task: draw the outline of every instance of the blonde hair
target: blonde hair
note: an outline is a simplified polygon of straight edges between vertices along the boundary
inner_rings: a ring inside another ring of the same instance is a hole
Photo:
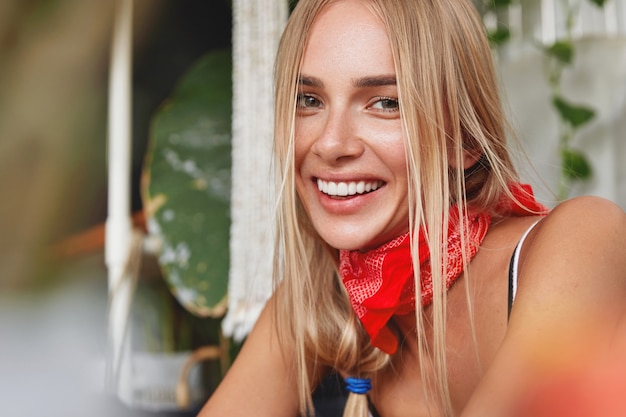
[[[469,205],[497,216],[497,203],[508,191],[507,186],[516,176],[505,142],[505,120],[499,99],[490,50],[480,20],[470,0],[362,0],[386,27],[394,60],[407,158],[410,229],[416,231],[422,223],[429,225],[427,238],[430,250],[434,293],[432,306],[434,338],[430,352],[424,339],[424,314],[419,300],[416,307],[417,335],[422,371],[428,361],[434,369],[432,380],[424,384],[439,413],[453,415],[446,375],[445,337],[446,307],[445,275],[446,234],[441,225],[447,223],[451,202],[457,202],[460,211]],[[276,294],[276,322],[281,342],[293,349],[301,413],[307,415],[312,412],[311,387],[327,366],[356,377],[373,377],[390,362],[389,356],[371,346],[367,335],[353,311],[337,272],[338,253],[321,239],[312,226],[295,191],[294,158],[295,105],[298,80],[309,31],[319,11],[334,0],[300,0],[293,12],[280,42],[276,65],[275,157],[280,171],[279,195],[277,213],[276,282],[281,284]],[[350,395],[344,416],[367,416],[367,397]],[[481,159],[480,166],[468,179],[463,169],[463,158],[467,153]],[[420,276],[417,248],[413,247],[416,283]]]

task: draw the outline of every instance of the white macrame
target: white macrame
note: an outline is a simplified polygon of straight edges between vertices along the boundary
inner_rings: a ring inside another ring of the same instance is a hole
[[[288,15],[287,0],[233,0],[233,91],[231,225],[230,249],[229,306],[223,325],[224,334],[240,341],[248,334],[272,290],[272,267],[274,230],[273,213],[275,199],[274,182],[271,171],[271,160],[273,133],[273,68],[278,42]]]

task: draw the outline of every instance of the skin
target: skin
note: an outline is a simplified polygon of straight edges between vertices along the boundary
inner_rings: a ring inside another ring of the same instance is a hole
[[[620,208],[605,200],[588,197],[566,201],[544,218],[531,217],[507,218],[492,226],[469,269],[448,292],[447,354],[449,370],[449,386],[455,415],[483,417],[513,415],[525,394],[540,381],[587,362],[601,352],[624,348],[626,278],[626,216]],[[359,1],[341,0],[329,5],[315,21],[305,53],[296,121],[296,188],[319,235],[334,248],[365,249],[380,245],[408,229],[407,180],[393,66],[386,33],[381,23]],[[289,347],[279,348],[272,318],[274,303],[272,298],[224,380],[199,416],[297,416],[297,402]],[[376,376],[370,399],[383,417],[428,416],[428,405],[423,393],[424,376],[420,371],[413,315],[393,318],[405,338],[390,367]],[[507,316],[508,269],[511,253],[525,231],[538,220],[521,250],[518,293],[510,320]],[[349,197],[329,196],[318,189],[317,178],[327,182],[375,182],[380,186],[376,191]],[[472,331],[466,298],[468,292],[473,306],[477,352],[472,348]],[[427,341],[431,339],[430,329],[426,328]],[[470,155],[464,163],[472,164]]]

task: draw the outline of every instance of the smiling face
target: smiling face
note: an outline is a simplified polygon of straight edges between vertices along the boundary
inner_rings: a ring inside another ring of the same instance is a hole
[[[295,150],[296,187],[301,200],[317,232],[330,246],[340,249],[368,249],[378,246],[407,231],[408,221],[407,173],[394,65],[387,34],[381,21],[360,2],[351,0],[341,0],[330,4],[323,9],[313,24],[305,51],[299,84],[296,119]]]

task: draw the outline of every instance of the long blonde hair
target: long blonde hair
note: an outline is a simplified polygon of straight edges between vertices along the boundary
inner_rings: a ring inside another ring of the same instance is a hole
[[[433,336],[432,349],[428,349],[424,336],[424,313],[420,304],[416,305],[417,332],[421,368],[428,362],[434,370],[432,380],[425,384],[438,411],[451,417],[452,409],[446,375],[445,337],[446,305],[445,277],[446,235],[441,224],[447,224],[451,202],[457,202],[460,211],[468,205],[496,216],[497,203],[516,176],[505,142],[505,120],[499,99],[490,50],[480,20],[470,0],[362,0],[386,27],[394,60],[407,158],[410,230],[416,231],[422,224],[427,224],[434,292],[432,308]],[[280,174],[275,267],[275,281],[281,285],[276,294],[276,323],[281,341],[294,352],[300,406],[302,415],[312,413],[311,387],[325,368],[330,367],[355,377],[372,377],[389,363],[389,356],[370,345],[369,339],[352,309],[337,271],[338,253],[321,239],[312,226],[295,190],[294,155],[295,105],[298,79],[310,28],[322,8],[335,0],[300,0],[292,14],[280,42],[276,65],[275,155]],[[365,396],[351,396],[344,415],[366,417],[367,405]],[[481,166],[467,179],[462,160],[468,153],[480,159]],[[417,248],[413,247],[416,283],[420,276]]]

